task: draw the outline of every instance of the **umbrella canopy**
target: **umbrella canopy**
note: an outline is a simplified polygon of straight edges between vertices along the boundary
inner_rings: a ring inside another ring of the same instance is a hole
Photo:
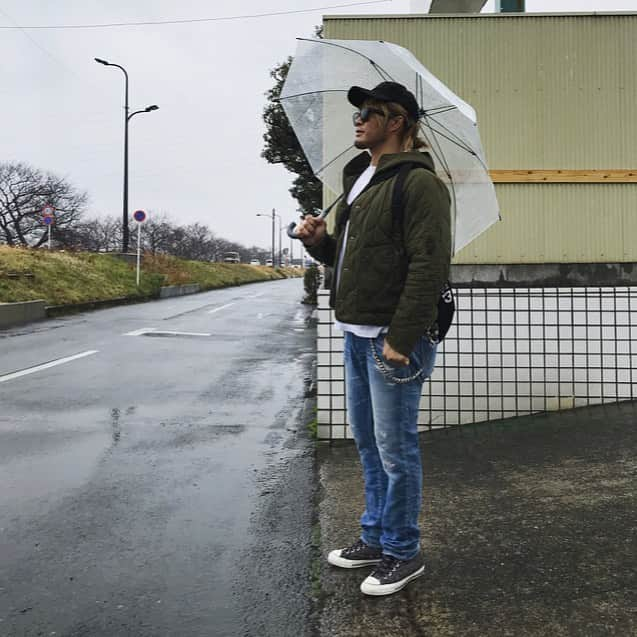
[[[437,175],[449,186],[452,202],[454,254],[473,240],[499,219],[499,210],[494,188],[489,175],[478,131],[475,111],[432,74],[405,48],[384,41],[309,39],[299,39],[295,55],[279,98],[314,173],[337,196],[342,190],[342,169],[360,150],[355,148],[351,114],[354,108],[347,100],[347,90],[354,85],[371,89],[382,81],[393,81],[405,85],[415,96],[421,109],[420,128],[436,166]]]

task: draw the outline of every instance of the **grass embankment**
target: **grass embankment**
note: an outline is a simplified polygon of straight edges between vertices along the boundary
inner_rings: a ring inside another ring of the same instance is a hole
[[[124,297],[132,299],[159,296],[160,286],[198,283],[203,290],[301,275],[301,270],[284,268],[190,261],[167,256],[146,256],[143,261],[140,287],[137,289],[135,267],[111,255],[95,253],[79,253],[24,249],[0,246],[0,302],[13,302],[44,299],[47,305],[61,305],[118,299]]]

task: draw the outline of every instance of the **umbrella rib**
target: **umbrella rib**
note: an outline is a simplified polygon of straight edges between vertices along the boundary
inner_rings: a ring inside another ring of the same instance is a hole
[[[429,125],[432,131],[444,137],[453,143],[454,143],[468,152],[477,159],[485,170],[488,171],[488,168],[479,155],[465,142],[459,138],[462,143],[454,142],[454,140],[446,136],[438,130]],[[440,122],[434,119],[433,121],[440,126],[451,135],[456,136],[445,126]]]
[[[386,80],[393,81],[393,80],[394,79],[375,62],[371,59],[367,58],[373,67],[383,80],[388,81]]]
[[[450,170],[443,152],[440,146],[439,142],[433,134],[433,143],[431,144],[432,148],[431,149],[437,159],[444,170],[451,183],[453,184],[453,180],[451,175]],[[423,133],[422,129],[424,125],[421,121],[419,124]],[[434,150],[434,144],[436,147]]]
[[[429,115],[430,116],[435,115],[439,115],[457,109],[457,107],[452,105],[442,106],[434,107],[430,109],[423,109],[425,115]]]
[[[467,142],[451,130],[442,122],[438,120],[433,116],[429,115],[428,117],[445,131],[449,135],[456,140],[457,144],[464,147],[469,152],[474,153],[473,149],[469,146]],[[439,113],[435,114],[438,115]]]
[[[327,89],[323,90],[309,91],[308,92],[290,95],[283,97],[276,98],[271,101],[277,102],[303,96],[310,95],[326,93],[331,92],[347,92],[347,89]]]
[[[458,138],[454,139],[454,135],[445,128],[439,121],[433,120],[436,124],[438,124],[450,134],[448,135],[433,127],[431,123],[428,120],[432,118],[425,117],[426,122],[427,120],[426,126],[433,132],[437,134],[446,139],[460,148],[472,155],[478,157],[477,153],[469,146],[462,142],[461,144],[462,140],[458,141]]]
[[[314,174],[317,175],[320,173],[354,147],[354,144],[352,144],[343,151],[334,157],[328,162],[315,171],[314,170]]]

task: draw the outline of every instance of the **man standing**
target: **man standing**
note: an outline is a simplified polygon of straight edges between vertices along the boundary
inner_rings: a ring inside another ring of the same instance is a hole
[[[361,518],[361,534],[351,547],[331,551],[327,560],[336,567],[353,568],[375,565],[373,572],[361,583],[362,592],[374,596],[394,593],[424,572],[418,524],[422,493],[422,471],[417,429],[418,411],[423,381],[433,372],[437,350],[436,331],[437,307],[441,289],[448,278],[451,255],[450,200],[446,185],[436,177],[430,154],[417,150],[426,144],[418,137],[419,108],[415,96],[399,83],[384,82],[370,90],[352,86],[347,98],[358,110],[354,114],[355,146],[364,151],[346,165],[343,172],[344,198],[337,210],[334,236],[327,233],[324,220],[308,216],[296,229],[311,256],[336,269],[329,302],[335,311],[336,326],[344,332],[344,354],[348,419],[359,453],[365,481],[365,510]],[[394,187],[401,172],[401,219],[396,221]]]

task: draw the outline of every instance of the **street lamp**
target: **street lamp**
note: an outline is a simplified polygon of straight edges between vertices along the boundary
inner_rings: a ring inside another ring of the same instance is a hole
[[[279,267],[283,266],[282,265],[282,225],[281,216],[277,214],[275,215],[278,219],[279,227],[279,249],[278,253],[279,257]]]
[[[118,68],[124,73],[125,79],[125,109],[124,132],[124,174],[123,197],[123,211],[122,215],[123,227],[123,233],[122,252],[128,253],[129,236],[128,217],[128,122],[135,114],[158,110],[159,106],[155,105],[148,106],[144,109],[136,111],[129,115],[128,94],[128,74],[123,66],[98,58],[94,58],[96,62],[106,66],[112,66]]]
[[[135,115],[140,113],[149,112],[160,109],[157,105],[152,105],[145,108],[134,112],[129,115],[128,116],[128,120],[129,120]]]
[[[257,213],[256,212],[256,216],[271,217],[272,221],[272,263],[273,267],[276,265],[275,260],[275,217],[277,217],[279,222],[279,267],[281,264],[281,241],[282,233],[281,216],[276,213],[274,207],[271,214]]]

